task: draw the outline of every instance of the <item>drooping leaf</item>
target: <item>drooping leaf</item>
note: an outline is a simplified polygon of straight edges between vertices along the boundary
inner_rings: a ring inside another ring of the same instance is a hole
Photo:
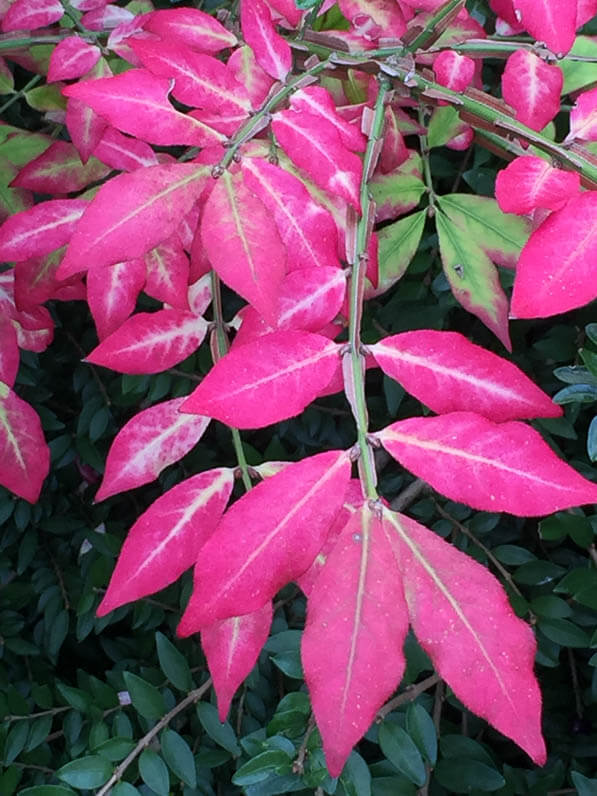
[[[143,410],[126,423],[116,436],[108,454],[104,478],[95,498],[98,501],[123,491],[131,489],[154,480],[164,468],[180,459],[193,448],[205,431],[210,419],[179,412],[185,397],[168,400]]]
[[[594,278],[594,265],[597,254],[597,238],[594,233],[597,226],[597,195],[591,190],[573,198],[561,209],[554,212],[535,230],[522,251],[517,267],[512,300],[512,315],[517,318],[534,317],[546,317],[564,312],[586,304],[597,296],[597,285]]]
[[[420,644],[430,657],[437,671],[464,704],[522,747],[537,764],[542,765],[546,759],[545,745],[541,734],[541,697],[533,671],[536,644],[531,629],[516,616],[501,585],[486,569],[432,532],[408,517],[384,509],[384,526],[392,543],[403,582],[410,620]]]
[[[471,342],[457,332],[423,330],[408,332],[385,338],[368,348],[384,372],[401,383],[403,387],[437,413],[464,411],[476,412],[496,422],[537,417],[560,417],[563,411],[514,364]]]
[[[245,42],[252,48],[258,65],[268,74],[277,80],[284,81],[292,66],[292,54],[289,44],[277,32],[268,5],[262,0],[241,0],[240,9],[241,28]]]
[[[100,342],[117,330],[134,311],[138,296],[145,283],[146,269],[144,262],[141,258],[112,265],[93,268],[88,272],[86,282],[86,296],[89,308],[94,320]]]
[[[176,229],[181,217],[188,212],[204,188],[209,176],[208,168],[189,164],[166,164],[141,169],[114,177],[103,185],[89,205],[79,222],[59,271],[59,277],[63,278],[92,267],[111,264],[139,257],[170,236]]]
[[[278,312],[278,296],[281,282],[286,271],[286,249],[276,229],[271,223],[271,218],[265,206],[244,182],[242,173],[233,175],[226,171],[216,182],[204,206],[201,222],[201,240],[211,264],[223,281],[251,303],[260,314],[271,324],[275,324]]]
[[[455,412],[435,417],[416,417],[392,424],[376,434],[386,450],[403,465],[450,499],[467,504],[476,509],[495,512],[504,511],[517,516],[540,516],[559,510],[597,501],[597,486],[583,477],[557,457],[536,431],[523,423],[515,421],[497,424],[473,412]]]
[[[550,66],[529,50],[520,49],[515,51],[508,59],[502,77],[502,92],[504,100],[515,109],[518,120],[532,129],[540,131],[556,116],[560,109],[560,95],[563,83],[563,75],[559,66]]]
[[[50,452],[43,435],[40,418],[30,405],[17,396],[7,384],[0,382],[0,483],[14,493],[32,503],[37,502],[43,482],[49,472]]]
[[[215,53],[227,48],[234,47],[237,43],[236,36],[213,17],[206,13],[194,8],[181,8],[172,9],[160,9],[149,14],[143,21],[144,30],[155,34],[164,40],[177,39],[184,44],[200,52]]]
[[[103,616],[122,605],[157,592],[174,582],[187,569],[194,565],[201,548],[213,533],[224,510],[232,489],[234,478],[232,470],[224,468],[204,472],[187,479],[173,487],[156,500],[137,520],[128,533],[106,592],[97,610],[97,616]]]
[[[570,132],[566,139],[567,142],[571,140],[578,139],[586,141],[597,141],[597,89],[592,89],[582,93],[578,96],[570,114]]]
[[[83,102],[71,97],[67,102],[65,123],[71,139],[77,150],[83,163],[87,162],[98,146],[104,134],[109,127],[108,121]],[[100,58],[95,65],[86,75],[86,79],[93,79],[112,76],[112,71],[106,59]],[[67,43],[71,38],[63,40]]]
[[[48,26],[60,20],[64,14],[64,8],[59,0],[16,0],[6,11],[2,19],[2,30],[6,32],[18,30],[28,31]]]
[[[351,467],[348,455],[342,451],[331,451],[312,456],[287,466],[277,474],[260,483],[238,500],[225,514],[214,534],[203,547],[195,568],[194,590],[178,629],[179,635],[186,636],[219,620],[237,616],[239,607],[246,613],[259,609],[269,601],[280,588],[307,569],[324,543],[328,530],[343,502]]]
[[[571,198],[580,192],[580,177],[578,173],[555,168],[542,158],[531,156],[516,157],[505,169],[498,171],[496,183],[496,199],[502,211],[506,213],[527,214],[538,208],[553,210],[559,209]]]
[[[80,191],[92,183],[105,178],[109,172],[109,168],[94,158],[90,158],[84,165],[76,148],[72,143],[65,141],[55,141],[42,153],[24,166],[11,184],[16,187],[25,188],[42,194],[59,195]]]
[[[201,643],[213,681],[218,703],[219,721],[224,722],[229,711],[231,702],[237,689],[247,676],[255,664],[258,656],[269,635],[273,613],[271,600],[261,607],[247,614],[217,621],[201,629]]]
[[[338,364],[338,345],[321,335],[298,331],[282,331],[272,333],[232,350],[216,364],[183,405],[183,411],[207,415],[238,428],[260,428],[299,414],[330,382]]]
[[[388,570],[392,567],[392,550],[381,522],[367,504],[362,504],[349,520],[328,557],[309,595],[307,619],[301,647],[301,656],[313,709],[322,738],[328,769],[332,777],[339,775],[352,748],[370,726],[377,711],[395,689],[404,672],[405,660],[402,649],[408,628],[408,620],[401,580]]]
[[[563,55],[570,50],[574,42],[576,26],[577,6],[577,0],[512,0],[516,20],[536,39],[545,43],[550,50],[556,54]]]
[[[23,261],[29,258],[44,255],[66,244],[70,239],[79,219],[88,206],[88,202],[80,199],[57,199],[39,203],[27,210],[12,216],[0,227],[0,259],[8,261]]]
[[[77,35],[72,35],[59,42],[52,52],[50,58],[47,79],[47,83],[77,78],[87,73],[97,62],[101,56],[101,52],[98,46],[90,44]]]

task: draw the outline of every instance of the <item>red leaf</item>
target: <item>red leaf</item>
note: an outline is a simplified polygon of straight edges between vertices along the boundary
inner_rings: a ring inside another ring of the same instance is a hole
[[[339,346],[323,336],[299,331],[283,331],[270,334],[232,350],[216,364],[183,405],[183,411],[207,415],[238,428],[261,428],[300,413],[330,382],[337,365]]]
[[[428,330],[408,332],[385,338],[368,348],[384,372],[401,383],[404,388],[437,413],[460,411],[476,412],[496,422],[537,417],[559,417],[562,413],[561,407],[557,405],[519,369],[514,364],[483,348],[472,343],[459,333]]]
[[[80,156],[82,162],[86,163],[100,142],[105,131],[108,127],[108,122],[102,117],[82,102],[72,98],[67,101],[66,122],[67,130]]]
[[[7,32],[17,30],[32,30],[48,26],[60,20],[64,14],[64,7],[59,0],[16,0],[6,12],[2,20],[2,31]]]
[[[112,127],[108,127],[94,152],[95,157],[107,165],[114,169],[125,171],[133,171],[138,168],[158,165],[158,160],[156,155],[149,145],[144,142],[125,136]]]
[[[473,79],[475,70],[475,63],[472,59],[450,50],[445,50],[436,57],[433,62],[433,69],[437,82],[457,92],[462,92],[470,85]]]
[[[87,357],[86,361],[109,368],[121,373],[136,374],[146,374],[162,372],[180,362],[196,350],[204,339],[207,329],[205,320],[189,312],[175,309],[165,309],[150,313],[137,313],[124,322],[121,326],[98,345]]]
[[[9,315],[2,310],[0,313],[0,382],[9,387],[13,387],[19,367],[19,351],[17,341],[17,337],[15,328]]]
[[[209,423],[209,418],[193,416],[180,413],[180,408],[185,398],[170,399],[140,412],[125,424],[116,436],[108,454],[105,472],[102,483],[95,497],[96,503],[113,495],[153,481],[165,467],[178,461],[190,451],[201,438]]]
[[[413,418],[392,424],[377,434],[385,449],[404,466],[450,499],[467,504],[476,509],[495,512],[503,511],[518,516],[540,516],[567,508],[597,501],[597,486],[584,478],[557,457],[534,429],[518,421],[497,424],[473,412],[456,412],[437,417]]]
[[[0,484],[31,503],[35,503],[39,496],[43,482],[49,472],[50,454],[49,449],[45,441],[39,417],[30,405],[18,397],[7,384],[0,382]]]
[[[255,665],[259,654],[268,637],[273,615],[272,602],[267,602],[264,606],[248,614],[218,621],[201,629],[201,643],[212,678],[217,697],[219,718],[223,723],[228,713],[234,693]]]
[[[231,55],[226,65],[232,76],[244,87],[254,109],[258,109],[264,103],[274,81],[258,64],[253,51],[249,46],[245,45],[236,49]]]
[[[364,503],[347,523],[314,585],[308,601],[307,620],[302,640],[302,658],[305,676],[317,724],[322,736],[328,769],[332,778],[339,775],[352,748],[368,729],[379,709],[396,688],[402,677],[406,662],[402,649],[408,628],[408,617],[401,581],[391,570],[393,556],[387,533],[380,520]]]
[[[35,310],[37,306],[50,299],[64,300],[85,299],[85,287],[78,277],[71,278],[67,283],[59,282],[56,278],[57,269],[64,252],[64,247],[43,257],[31,258],[25,261],[15,264],[15,303],[19,310]]]
[[[78,224],[59,272],[60,279],[90,268],[139,257],[172,235],[181,219],[190,209],[201,193],[209,176],[208,168],[189,164],[166,164],[140,169],[129,174],[120,174],[104,184],[89,205]]]
[[[580,94],[577,98],[570,114],[570,132],[566,139],[566,142],[577,139],[587,141],[597,141],[597,88],[593,88]]]
[[[41,154],[21,169],[16,179],[10,185],[28,189],[43,194],[65,194],[82,190],[91,183],[104,179],[111,170],[92,157],[84,166],[77,150],[73,144],[65,141],[56,141]]]
[[[325,120],[333,126],[338,133],[343,145],[354,152],[364,152],[366,145],[366,138],[356,124],[352,124],[346,121],[339,115],[331,95],[325,88],[318,86],[308,86],[291,95],[290,104],[293,110],[308,112]]]
[[[277,32],[271,16],[270,9],[263,0],[241,0],[241,27],[244,39],[254,52],[257,63],[268,74],[278,80],[283,81],[292,67],[292,53],[289,45]]]
[[[144,261],[140,259],[136,259],[109,266],[104,266],[90,270],[87,275],[87,301],[96,326],[99,340],[103,340],[117,330],[134,311],[138,296],[145,283],[146,269]]]
[[[145,293],[155,299],[178,309],[189,309],[187,294],[189,275],[189,261],[178,238],[172,237],[147,253],[144,258],[147,270],[147,281],[145,287]]]
[[[133,13],[127,9],[111,4],[107,4],[101,8],[94,9],[83,15],[80,21],[81,25],[90,30],[97,31],[103,31],[115,28],[121,24],[133,21],[134,17]]]
[[[234,481],[233,470],[226,468],[207,471],[186,479],[169,490],[156,500],[137,520],[128,533],[105,595],[97,610],[97,615],[101,617],[124,604],[157,592],[174,582],[183,572],[194,564],[201,548],[209,538],[217,525],[229,498]]]
[[[367,31],[367,38],[374,40],[384,36],[393,38],[400,37],[406,32],[406,23],[403,10],[400,5],[393,0],[339,0],[339,6],[344,16],[357,28]]]
[[[177,8],[156,11],[147,15],[143,25],[144,30],[153,33],[166,40],[171,39],[177,39],[187,46],[200,52],[215,53],[227,48],[233,47],[238,43],[235,35],[210,15],[193,8]]]
[[[560,57],[567,53],[572,48],[575,38],[577,7],[577,0],[513,0],[516,20],[537,40],[545,43],[552,52]]]
[[[540,131],[556,116],[560,109],[560,95],[563,84],[563,73],[558,66],[550,66],[529,50],[516,50],[508,59],[502,77],[502,92],[504,100],[516,110],[516,119],[534,130]]]
[[[77,78],[85,74],[97,63],[101,56],[100,48],[90,44],[75,34],[59,42],[52,52],[50,57],[47,78],[47,83]]]
[[[397,169],[408,160],[410,151],[407,148],[402,134],[398,125],[398,120],[394,111],[389,105],[385,110],[384,119],[384,135],[382,148],[379,160],[379,169],[383,174],[387,174]]]
[[[17,334],[17,340],[19,348],[32,351],[39,353],[46,350],[53,338],[54,328],[54,324],[51,316],[48,310],[44,307],[38,306],[31,310],[23,310],[15,314],[13,318]]]
[[[281,282],[286,272],[286,250],[266,208],[245,184],[241,173],[233,175],[226,171],[216,182],[205,204],[201,222],[201,239],[212,266],[224,282],[245,298],[271,323],[275,323],[278,311],[278,296]]]
[[[552,210],[560,209],[569,199],[580,192],[580,174],[552,167],[547,161],[535,156],[516,157],[506,168],[498,172],[495,193],[498,204],[503,212],[515,213],[520,215],[530,213],[537,208],[544,208]]]
[[[189,116],[175,110],[168,100],[171,80],[160,78],[143,69],[132,69],[116,76],[81,82],[64,88],[63,95],[81,100],[107,119],[116,128],[150,143],[158,145],[174,145],[205,146],[223,141],[223,136]]]
[[[297,166],[305,171],[317,186],[344,199],[358,210],[360,206],[359,194],[362,166],[360,158],[345,148],[335,127],[318,116],[304,111],[294,111],[289,110],[276,113],[273,119],[272,128],[281,146]]]
[[[463,704],[521,746],[539,766],[546,762],[545,746],[541,733],[541,696],[533,671],[536,643],[530,627],[516,616],[500,583],[487,569],[423,526],[403,515],[384,510],[384,526],[393,545],[403,582],[411,624],[420,643],[431,659],[437,672],[448,684]]]
[[[331,451],[316,455],[290,465],[277,474],[260,483],[242,497],[226,512],[217,529],[201,550],[195,569],[194,590],[178,629],[179,636],[187,636],[218,620],[236,616],[240,606],[246,614],[266,604],[282,586],[291,581],[307,569],[323,545],[329,528],[341,506],[350,476],[351,462],[344,451]]]
[[[583,305],[597,297],[597,284],[595,280],[595,264],[597,256],[597,195],[593,192],[587,192],[571,199],[563,208],[552,213],[532,234],[522,251],[517,268],[511,307],[512,316],[519,318],[546,317],[564,312]]]
[[[69,241],[78,222],[88,205],[87,201],[76,199],[56,199],[34,205],[32,208],[13,215],[0,227],[0,259],[8,261],[23,261],[29,258],[42,256],[64,245]]]

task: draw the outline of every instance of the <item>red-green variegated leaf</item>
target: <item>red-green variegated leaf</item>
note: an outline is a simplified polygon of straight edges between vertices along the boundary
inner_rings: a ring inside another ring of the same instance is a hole
[[[209,177],[209,168],[188,164],[167,164],[141,169],[114,177],[102,186],[79,221],[59,272],[61,278],[98,266],[112,264],[141,256],[174,233],[181,219],[190,209],[203,190]]]
[[[234,481],[233,471],[227,467],[204,472],[187,479],[173,487],[155,501],[137,520],[128,533],[105,595],[97,610],[97,614],[101,617],[122,605],[157,592],[174,582],[186,570],[194,565],[201,548],[210,537],[218,523],[228,501]]]
[[[199,347],[205,336],[207,329],[206,321],[192,313],[176,309],[165,309],[150,313],[137,313],[124,322],[119,328],[103,340],[88,356],[86,361],[106,367],[121,373],[136,374],[157,373],[166,370],[185,359]]]
[[[431,659],[438,673],[448,684],[461,702],[523,748],[538,766],[546,761],[545,745],[541,733],[541,695],[533,671],[536,643],[531,628],[516,616],[500,583],[487,569],[455,548],[433,532],[405,516],[384,509],[384,527],[393,546],[404,587],[410,621],[420,643]]]
[[[498,172],[495,191],[498,204],[503,212],[519,214],[527,214],[538,208],[553,210],[559,209],[572,197],[580,192],[580,177],[578,173],[555,168],[543,159],[535,156],[525,156],[516,158],[504,169]]]
[[[216,364],[184,404],[183,411],[207,415],[238,428],[260,428],[299,414],[330,382],[338,364],[340,346],[323,336],[300,331],[283,331],[272,333],[232,350]]]
[[[398,121],[392,107],[387,106],[384,115],[384,138],[379,160],[378,169],[383,174],[388,174],[401,167],[409,159],[410,153],[406,146],[404,138],[398,126]]]
[[[227,170],[216,182],[204,206],[201,223],[201,240],[212,266],[224,282],[249,301],[270,323],[275,324],[278,312],[278,298],[280,286],[286,271],[286,249],[275,227],[271,222],[271,216],[264,204],[247,186],[241,173],[232,175]]]
[[[407,332],[385,338],[368,348],[384,372],[401,383],[404,388],[436,412],[473,411],[497,422],[536,417],[559,417],[563,411],[515,365],[487,350],[472,343],[459,333],[429,330]]]
[[[563,83],[563,74],[559,66],[550,66],[529,50],[517,50],[509,57],[502,75],[502,92],[504,100],[515,109],[518,120],[532,129],[540,131],[556,116],[560,109],[560,95]]]
[[[92,269],[88,272],[86,281],[87,289],[87,300],[96,328],[99,340],[103,340],[118,329],[134,311],[138,296],[145,284],[146,268],[144,261],[140,259],[110,265]]]
[[[577,0],[513,0],[512,4],[515,12],[515,18],[533,38],[545,43],[550,50],[561,57],[571,49],[575,38],[577,10]]]
[[[275,113],[272,128],[281,146],[295,164],[307,174],[317,186],[345,200],[358,210],[360,206],[359,192],[362,169],[361,159],[345,147],[334,125],[321,117],[310,112],[286,110]]]
[[[147,270],[147,278],[144,290],[145,293],[155,299],[178,309],[189,309],[187,294],[189,275],[189,261],[178,238],[174,236],[169,239],[147,253],[144,259]]]
[[[167,78],[160,78],[143,69],[132,69],[116,76],[89,81],[85,81],[66,87],[62,92],[67,96],[81,100],[107,119],[113,126],[146,142],[158,145],[173,145],[206,146],[222,142],[223,136],[195,119],[176,110],[168,101],[171,81]]]
[[[201,643],[212,678],[217,697],[219,718],[223,723],[228,713],[234,693],[253,668],[260,652],[268,637],[271,625],[273,612],[272,603],[268,601],[264,606],[248,614],[218,621],[201,629]]]
[[[376,221],[385,221],[406,213],[416,207],[426,190],[422,177],[422,163],[419,154],[412,151],[408,158],[397,168],[387,173],[376,173],[369,184],[372,197],[376,205]],[[378,234],[383,238],[384,228]]]
[[[585,304],[597,297],[597,283],[595,279],[595,264],[597,256],[597,194],[590,191],[571,199],[563,208],[552,213],[531,236],[521,254],[517,268],[512,299],[512,315],[519,318],[546,317],[568,311]]]
[[[15,313],[12,319],[17,333],[17,340],[19,348],[39,353],[46,350],[52,341],[54,332],[54,323],[47,307],[37,306],[35,308],[23,310]]]
[[[257,63],[268,74],[277,80],[283,81],[292,67],[292,54],[289,44],[277,32],[268,5],[262,0],[241,0],[240,5],[241,26],[244,40],[253,50]]]
[[[143,23],[144,30],[155,34],[164,40],[178,39],[184,44],[200,52],[215,53],[227,48],[234,47],[237,43],[236,36],[213,17],[197,9],[182,8],[159,10],[147,15]]]
[[[13,215],[0,227],[0,259],[7,261],[22,261],[32,257],[39,257],[59,248],[69,241],[80,217],[88,206],[88,201],[76,199],[56,199],[34,205],[32,208]]]
[[[0,382],[0,484],[31,503],[37,502],[43,482],[49,471],[50,456],[49,449],[45,441],[39,417],[30,405],[18,397],[7,384]]]
[[[10,185],[28,189],[38,193],[54,195],[65,194],[80,191],[92,183],[104,179],[111,170],[95,158],[90,158],[86,164],[82,163],[79,153],[72,143],[64,141],[56,141],[41,154],[22,168],[16,178]]]
[[[318,727],[321,733],[328,769],[331,776],[338,776],[353,747],[369,728],[378,710],[396,688],[402,677],[406,662],[402,649],[408,628],[408,618],[401,580],[392,570],[392,550],[380,518],[366,504],[362,504],[347,523],[325,563],[309,595],[306,624],[302,640],[301,653],[305,677]]]
[[[19,367],[19,352],[16,331],[11,319],[7,313],[0,309],[0,382],[9,387],[13,387]]]
[[[404,466],[449,498],[480,510],[496,512],[504,511],[517,516],[537,516],[583,504],[597,502],[597,485],[590,482],[558,458],[535,430],[521,422],[513,421],[497,424],[473,412],[456,412],[434,417],[417,417],[394,423],[377,434],[385,449]]]
[[[214,534],[201,550],[195,569],[194,590],[178,629],[179,635],[186,636],[218,620],[238,615],[239,608],[248,613],[260,608],[270,600],[282,586],[291,581],[308,568],[323,545],[328,531],[343,502],[351,467],[348,453],[341,451],[331,451],[316,455],[290,465],[277,474],[260,483],[238,500],[225,514]]]
[[[397,38],[402,36],[406,30],[406,20],[401,6],[394,0],[339,0],[339,6],[344,16],[358,29],[363,29],[367,34],[368,39],[377,39],[381,37]]]
[[[200,439],[209,424],[209,418],[183,414],[179,411],[185,397],[168,400],[141,411],[125,424],[116,437],[109,451],[103,481],[96,495],[96,501],[103,500],[113,495],[153,481],[165,467],[176,462],[188,453]]]
[[[355,152],[364,152],[366,144],[366,138],[357,125],[347,122],[339,115],[331,95],[325,88],[318,86],[308,86],[291,95],[290,104],[293,109],[298,111],[303,110],[320,117],[334,126],[337,131],[344,146]]]
[[[108,127],[94,152],[96,158],[112,168],[123,171],[133,171],[138,168],[158,165],[158,160],[156,155],[149,145],[142,141],[125,136],[113,127]]]
[[[247,44],[236,49],[231,55],[226,64],[227,68],[238,83],[244,86],[247,95],[250,99],[253,109],[258,109],[264,102],[274,82],[273,78],[264,71],[256,61],[254,52]]]
[[[15,263],[15,304],[19,310],[34,310],[41,304],[50,299],[61,300],[85,299],[86,291],[82,281],[76,276],[65,282],[61,282],[56,279],[56,273],[61,259],[64,254],[64,247],[42,257],[31,258],[23,262]]]
[[[566,140],[567,142],[576,139],[587,141],[597,141],[597,89],[593,88],[580,94],[577,98],[570,114],[570,132]]]
[[[90,44],[77,35],[72,35],[57,44],[50,57],[47,78],[47,83],[77,78],[87,73],[97,63],[101,56],[101,52],[98,46]]]
[[[2,30],[6,32],[18,30],[32,30],[48,26],[60,20],[64,14],[64,7],[59,0],[16,0],[5,13],[2,20]]]

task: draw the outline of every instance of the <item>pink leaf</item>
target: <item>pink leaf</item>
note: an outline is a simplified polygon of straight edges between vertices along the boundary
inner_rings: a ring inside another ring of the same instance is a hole
[[[511,307],[512,315],[517,318],[546,317],[564,312],[582,306],[597,297],[597,285],[595,281],[595,263],[597,256],[597,195],[593,192],[587,192],[571,199],[563,208],[552,213],[532,234],[521,253],[517,268]]]
[[[104,184],[89,205],[79,222],[58,275],[63,278],[86,269],[139,257],[173,234],[182,216],[188,212],[202,191],[209,176],[208,168],[187,164],[167,164],[140,169],[129,174],[120,174]]]
[[[39,353],[46,350],[52,341],[54,330],[54,324],[51,316],[49,312],[45,307],[38,306],[30,310],[23,310],[15,314],[13,318],[17,334],[17,341],[19,348]]]
[[[191,313],[175,309],[165,309],[150,313],[138,313],[127,320],[120,327],[101,342],[88,356],[86,361],[106,367],[121,373],[136,374],[158,373],[176,365],[196,350],[204,339],[208,327],[205,321]]]
[[[577,5],[576,28],[577,30],[592,19],[597,13],[597,0],[577,0]]]
[[[97,615],[101,617],[123,605],[159,591],[177,580],[184,571],[194,565],[201,548],[209,538],[216,527],[228,501],[234,481],[233,471],[226,467],[207,471],[191,477],[174,486],[156,500],[137,520],[128,533],[105,595],[97,610]]]
[[[330,451],[313,456],[291,465],[257,485],[228,509],[213,535],[202,548],[195,569],[194,589],[178,629],[179,635],[186,636],[216,621],[238,615],[239,606],[246,613],[259,609],[271,599],[281,587],[306,570],[322,547],[329,528],[341,506],[349,479],[351,466],[348,455],[342,451]]]
[[[352,748],[368,729],[379,709],[396,688],[402,677],[406,662],[402,649],[408,628],[408,618],[401,581],[390,571],[393,557],[386,530],[367,504],[363,504],[351,517],[330,554],[309,596],[306,625],[302,640],[302,658],[305,676],[317,724],[322,736],[328,769],[332,777],[339,775]]]
[[[227,170],[216,182],[205,204],[201,222],[201,240],[211,264],[223,281],[251,303],[260,314],[273,324],[277,318],[279,289],[286,270],[286,250],[275,227],[271,223],[271,217],[263,203],[245,184],[242,174],[231,175]]]
[[[241,0],[241,26],[244,39],[254,52],[257,63],[268,74],[277,80],[283,81],[292,67],[292,53],[289,45],[277,32],[271,16],[271,12],[264,0]]]
[[[145,287],[145,293],[153,298],[175,308],[184,310],[189,308],[187,296],[187,291],[189,276],[189,261],[178,238],[172,237],[145,254],[145,262],[147,269],[147,279]]]
[[[541,733],[541,696],[533,671],[536,643],[530,627],[516,616],[500,583],[487,569],[423,526],[403,515],[384,510],[384,526],[392,542],[403,581],[410,619],[417,638],[430,657],[438,673],[465,705],[523,748],[538,766],[546,762],[545,746]]]
[[[272,128],[281,146],[297,166],[305,171],[317,186],[344,199],[358,210],[360,206],[359,194],[362,166],[360,158],[344,147],[337,131],[331,123],[327,123],[320,117],[308,112],[287,110],[276,113],[272,123]]]
[[[352,24],[357,29],[365,32],[368,39],[373,40],[383,37],[397,38],[402,36],[406,31],[406,21],[400,5],[393,0],[340,0],[339,5],[343,14]]]
[[[577,7],[577,0],[513,0],[516,19],[534,38],[545,43],[552,52],[560,57],[567,53],[572,48],[575,38]]]
[[[408,160],[410,152],[407,148],[402,134],[399,128],[398,121],[393,109],[388,106],[385,110],[385,118],[383,143],[379,161],[379,170],[384,174],[390,173],[397,169]]]
[[[145,283],[146,269],[144,261],[137,259],[108,266],[103,266],[89,270],[87,277],[87,301],[96,326],[99,340],[103,340],[117,330],[134,311],[138,296]]]
[[[30,405],[18,397],[7,384],[0,382],[0,484],[31,503],[35,503],[39,496],[43,482],[49,472],[50,454],[49,449],[45,441],[39,417]]]
[[[491,8],[497,16],[503,18],[510,26],[515,27],[519,24],[514,8],[513,0],[490,0],[489,4]]]
[[[560,109],[560,95],[563,84],[563,73],[559,66],[550,66],[533,53],[526,50],[516,50],[508,59],[502,77],[502,92],[504,100],[515,109],[518,120],[532,129],[540,131],[556,116]]]
[[[496,512],[504,511],[517,516],[538,516],[579,505],[597,502],[597,486],[584,478],[557,457],[534,429],[518,421],[497,424],[473,412],[455,412],[437,417],[413,418],[389,425],[377,435],[387,451],[403,465],[447,497],[480,510]]]
[[[10,7],[2,19],[2,31],[7,32],[17,30],[32,30],[48,26],[60,20],[64,14],[64,8],[60,0],[16,0]]]
[[[450,50],[445,50],[436,57],[433,62],[433,69],[437,82],[457,92],[462,92],[470,85],[473,79],[475,70],[475,63],[472,59]]]
[[[366,144],[366,138],[356,124],[352,124],[344,120],[338,113],[332,97],[325,88],[318,86],[309,86],[291,95],[290,102],[292,109],[298,111],[302,110],[324,119],[336,129],[344,146],[355,152],[364,152]]]
[[[197,9],[182,8],[159,10],[148,15],[143,26],[146,31],[153,33],[165,40],[174,39],[200,52],[211,53],[216,53],[224,49],[234,47],[237,43],[236,36],[211,16]]]
[[[493,353],[472,343],[459,333],[428,330],[407,332],[384,338],[369,349],[384,372],[401,383],[405,389],[437,413],[464,411],[476,412],[496,422],[537,417],[559,417],[563,411],[520,370],[513,364]]]
[[[207,274],[190,284],[187,293],[189,306],[192,312],[197,315],[203,315],[211,302],[212,298],[211,281],[211,275]]]
[[[62,94],[81,100],[107,119],[116,128],[150,143],[158,145],[174,145],[205,146],[222,141],[223,136],[189,116],[175,110],[168,100],[171,80],[160,78],[143,69],[132,69],[116,76],[78,83],[65,88]]]
[[[570,132],[566,139],[566,142],[573,140],[597,141],[597,88],[593,88],[580,94],[577,98],[570,114]]]
[[[262,607],[248,614],[218,621],[201,629],[201,643],[212,678],[217,697],[219,718],[223,723],[228,713],[234,693],[253,668],[268,637],[272,621],[272,603],[268,602]]]
[[[114,169],[125,171],[133,171],[137,168],[158,165],[157,157],[149,145],[144,142],[125,136],[113,127],[109,127],[104,133],[101,140],[94,151],[94,155],[102,162]]]
[[[300,413],[330,382],[338,362],[338,345],[320,335],[297,331],[283,331],[270,334],[232,350],[216,364],[183,405],[183,411],[208,415],[237,428],[261,428]]]
[[[94,9],[84,14],[80,21],[83,26],[90,30],[97,31],[103,31],[113,29],[124,23],[130,22],[134,19],[134,15],[130,10],[111,4],[107,4],[103,7]]]
[[[65,194],[82,190],[91,183],[104,179],[111,170],[93,157],[84,166],[77,150],[73,144],[65,141],[56,141],[41,154],[25,165],[10,185],[28,189],[43,194]]]
[[[19,310],[35,310],[37,306],[50,299],[69,300],[74,298],[85,299],[85,287],[77,277],[71,278],[68,283],[60,282],[56,279],[56,272],[61,259],[64,254],[64,247],[42,257],[35,257],[15,264],[15,302]]]
[[[0,383],[4,383],[7,387],[13,387],[19,367],[19,352],[16,331],[8,314],[2,311],[0,314]]]
[[[78,222],[88,205],[87,201],[76,199],[56,199],[34,205],[31,209],[23,211],[12,216],[0,227],[0,259],[8,261],[22,261],[32,257],[42,256],[64,245],[69,241]]]
[[[62,40],[54,49],[50,57],[47,79],[47,83],[77,78],[87,73],[100,59],[101,53],[99,47],[90,44],[75,34]]]
[[[246,158],[242,164],[244,179],[248,188],[259,197],[267,209],[272,214],[288,254],[288,271],[316,266],[321,267],[340,267],[337,251],[337,229],[333,219],[329,212],[315,202],[303,184],[298,178],[281,168],[268,162],[262,158]]]
[[[201,438],[209,423],[209,418],[193,416],[180,413],[180,407],[186,398],[182,397],[162,402],[140,412],[127,422],[118,433],[108,453],[105,472],[102,483],[95,497],[96,503],[113,495],[153,481],[164,468],[178,461],[190,451]]]
[[[580,192],[580,174],[552,167],[547,161],[535,156],[516,157],[506,168],[498,172],[495,191],[498,204],[503,212],[527,214],[538,208],[545,208],[551,210],[558,210],[572,197]]]
[[[257,63],[254,52],[249,46],[245,45],[236,49],[231,55],[226,65],[232,76],[244,87],[254,109],[258,109],[267,97],[274,81]]]
[[[72,98],[67,101],[67,109],[65,123],[71,139],[77,150],[83,163],[87,162],[99,144],[105,131],[108,127],[108,122],[102,117],[81,101]]]

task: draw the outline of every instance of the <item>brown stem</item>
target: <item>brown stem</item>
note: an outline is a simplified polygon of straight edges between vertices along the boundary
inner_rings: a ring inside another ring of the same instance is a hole
[[[438,674],[434,674],[419,683],[413,684],[406,687],[405,691],[390,700],[377,711],[376,721],[380,722],[392,711],[401,705],[409,703],[413,701],[422,693],[437,684],[442,682]]]

